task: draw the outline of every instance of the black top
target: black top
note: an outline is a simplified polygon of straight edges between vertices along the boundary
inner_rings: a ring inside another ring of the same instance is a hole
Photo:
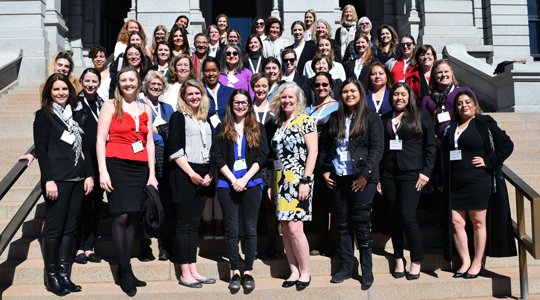
[[[224,131],[224,127],[223,123],[219,123],[215,130],[212,143],[211,152],[212,161],[218,170],[221,170],[226,164],[232,172],[237,157],[235,157],[235,149],[236,145],[235,142],[230,140],[223,136]],[[268,147],[266,134],[264,126],[260,123],[258,123],[259,129],[261,133],[261,138],[259,146],[255,148],[250,147],[246,140],[245,159],[248,171],[254,163],[259,163],[259,170],[251,179],[261,178],[262,169],[266,163],[267,156],[269,151]],[[219,179],[226,180],[228,179],[220,172],[218,172]]]
[[[267,141],[267,145],[271,145],[271,141],[274,136],[276,131],[277,131],[278,126],[275,122],[275,120],[274,115],[269,112],[271,111],[268,112],[264,121],[263,123],[264,112],[259,112],[255,111],[256,114],[258,114],[260,122],[262,123],[265,129],[265,133]],[[269,146],[269,152],[268,152],[266,167],[271,168],[272,168],[272,165],[270,161],[267,161],[270,159],[274,159],[275,157],[275,153],[273,148]]]
[[[84,100],[84,96],[80,95],[76,99],[82,104],[83,108],[80,126],[83,128],[85,134],[84,135],[85,144],[88,145],[92,162],[97,163],[96,147],[95,147],[97,139],[97,122],[92,114],[94,114],[99,117],[97,110],[98,109],[97,100],[88,100],[89,107]]]
[[[316,54],[316,47],[314,43],[310,42],[304,42],[304,47],[299,57],[297,57],[297,68],[295,68],[301,72],[302,72],[306,63],[314,58]],[[289,48],[294,49],[294,44],[293,44],[289,46],[285,48],[285,49]]]
[[[361,174],[369,182],[379,183],[379,164],[381,160],[384,148],[383,131],[382,123],[379,115],[369,108],[365,117],[366,129],[361,135],[349,136],[349,149],[355,175]],[[337,136],[330,134],[330,126],[327,125],[323,133],[321,147],[319,147],[319,159],[321,167],[321,173],[330,172],[335,172],[332,162],[336,153]],[[332,124],[337,117],[337,111],[331,114],[329,119],[328,124]],[[356,120],[353,117],[351,124]]]
[[[392,54],[388,52],[383,52],[379,50],[375,47],[372,47],[372,52],[375,57],[382,63],[384,64],[393,57],[397,56]]]
[[[376,57],[372,57],[371,61],[367,64],[364,64],[362,68],[359,76],[357,77],[364,86],[368,77],[369,79],[369,75],[368,73],[371,66],[374,62],[379,62],[379,61]],[[355,77],[354,71],[356,60],[349,60],[344,67],[346,74],[346,78]]]
[[[401,171],[416,171],[430,178],[435,163],[436,143],[434,128],[432,119],[427,110],[420,108],[420,117],[422,130],[422,134],[414,134],[409,131],[407,121],[403,120],[398,132],[399,139],[402,140],[402,150],[389,150],[390,140],[395,138],[391,125],[387,126],[392,119],[393,115],[393,110],[385,114],[381,117],[384,128],[384,137],[385,141],[383,157],[381,163],[381,169],[393,172],[393,168],[390,168],[394,155],[396,164],[395,167]]]
[[[254,74],[258,73],[262,71],[262,66],[264,58],[260,56],[258,52],[254,52],[249,54],[249,57],[247,62],[243,62],[244,68],[245,68],[249,70]],[[254,69],[250,68],[252,63]],[[261,59],[259,64],[259,58]],[[250,63],[251,60],[251,65]]]
[[[226,45],[225,44],[220,42],[218,48],[219,46],[219,48],[216,53],[215,57],[219,62],[221,59],[221,57]],[[207,53],[210,53],[210,45],[207,51]]]
[[[61,140],[64,131],[68,131],[68,127],[64,123],[57,115],[49,113],[46,109],[41,109],[36,112],[35,120],[33,126],[33,131],[36,154],[40,168],[42,182],[51,181],[62,181],[74,179],[78,177],[86,178],[93,176],[94,172],[88,146],[85,142],[85,138],[83,133],[81,133],[83,141],[83,150],[85,161],[80,157],[75,167],[75,153],[71,145]],[[81,125],[81,119],[82,113],[75,111],[73,114],[73,120]]]

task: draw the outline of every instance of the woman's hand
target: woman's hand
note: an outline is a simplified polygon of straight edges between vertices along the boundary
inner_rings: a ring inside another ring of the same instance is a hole
[[[478,156],[473,158],[472,163],[475,164],[475,167],[488,167],[485,164],[485,163],[482,157],[478,157]]]
[[[429,177],[426,176],[420,173],[419,174],[419,178],[416,185],[417,191],[420,191],[429,181]]]
[[[303,201],[307,199],[309,192],[309,184],[305,183],[301,183],[299,187],[299,194],[298,199],[299,201]]]
[[[89,177],[85,179],[84,184],[85,195],[87,195],[91,193],[93,189],[94,185],[94,181],[92,177]]]
[[[158,188],[158,182],[155,176],[152,175],[151,177],[150,175],[146,185],[151,185],[155,187],[157,190]]]
[[[245,178],[245,176],[235,181],[232,185],[233,187],[236,192],[241,192],[247,190],[246,186],[249,181],[249,179]]]
[[[382,195],[383,194],[382,189],[382,188],[380,181],[377,185],[377,192]]]
[[[327,186],[329,189],[333,189],[336,185],[336,182],[330,178],[330,176],[331,172],[325,172],[327,173],[323,173],[323,177]]]
[[[100,187],[107,192],[112,192],[113,188],[111,182],[108,172],[100,172]]]
[[[204,183],[204,179],[201,176],[195,172],[194,172],[190,175],[189,176],[192,182],[196,185],[202,185]]]
[[[58,198],[58,192],[56,183],[53,181],[47,181],[45,187],[46,193],[46,197],[51,200],[57,200]]]
[[[273,192],[272,188],[269,187],[267,191],[269,201],[274,202],[273,197]]]
[[[27,154],[20,156],[18,159],[18,161],[23,160],[28,160],[27,164],[26,164],[28,168],[29,166],[30,168],[30,166],[32,162],[35,158],[33,155],[29,154]]]
[[[351,187],[354,192],[363,191],[363,190],[367,184],[367,180],[361,175],[359,174],[357,178],[353,183]]]
[[[209,175],[211,174],[206,174],[203,180],[202,185],[207,187],[208,186],[210,185],[213,179],[213,176]]]

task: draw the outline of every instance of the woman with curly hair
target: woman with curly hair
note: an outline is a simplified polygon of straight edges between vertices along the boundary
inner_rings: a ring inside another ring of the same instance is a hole
[[[117,42],[114,49],[114,59],[116,60],[119,55],[125,52],[125,50],[129,41],[129,34],[134,31],[140,32],[144,42],[143,41],[144,48],[142,49],[146,48],[146,36],[143,27],[137,20],[131,19],[124,24],[119,33],[117,38]]]

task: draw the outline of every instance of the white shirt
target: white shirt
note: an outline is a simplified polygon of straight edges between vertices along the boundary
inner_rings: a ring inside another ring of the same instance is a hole
[[[108,78],[102,81],[101,82],[100,86],[97,91],[97,93],[104,101],[109,100],[109,91],[111,79],[110,75]]]
[[[170,85],[168,90],[164,93],[164,97],[163,98],[164,102],[172,106],[173,109],[176,110],[178,109],[178,98],[180,91],[181,85],[177,82],[171,85]]]
[[[120,54],[124,53],[127,48],[127,44],[122,43],[118,41],[115,46],[114,51],[114,60],[116,60]]]
[[[281,64],[281,53],[284,49],[284,48],[288,46],[289,42],[286,40],[280,37],[278,37],[275,41],[271,41],[269,37],[267,37],[263,42],[263,56],[266,58],[270,57],[274,57],[278,59]]]
[[[334,62],[332,67],[333,68],[329,70],[329,72],[332,76],[333,79],[340,79],[344,82],[346,80],[346,76],[344,68],[342,64]],[[303,74],[307,79],[314,77],[316,73],[314,71],[311,67],[312,61],[313,60],[311,60],[306,63],[304,67]]]
[[[300,58],[300,56],[303,50],[305,45],[305,40],[304,42],[303,38],[297,46],[295,42],[293,45],[293,48],[296,54],[297,59],[296,61],[296,65],[297,65]]]

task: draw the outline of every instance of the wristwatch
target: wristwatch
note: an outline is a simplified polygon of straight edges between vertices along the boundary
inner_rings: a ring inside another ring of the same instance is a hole
[[[308,184],[312,181],[312,177],[310,176],[304,175],[303,175],[301,180],[300,178],[300,183],[303,184]]]

